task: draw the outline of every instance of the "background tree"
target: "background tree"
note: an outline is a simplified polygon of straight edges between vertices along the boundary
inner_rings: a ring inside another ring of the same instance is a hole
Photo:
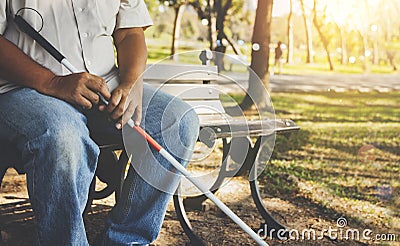
[[[214,50],[216,42],[217,37],[216,36],[216,17],[215,10],[214,6],[215,0],[210,0],[202,1],[199,0],[195,1],[190,1],[189,4],[194,8],[198,15],[199,19],[203,22],[207,24],[208,30],[208,34],[209,46],[210,50]]]
[[[341,25],[337,24],[337,27],[340,38],[341,50],[341,64],[343,65],[347,65],[348,61],[347,48],[347,43],[346,38],[345,27]]]
[[[269,89],[269,57],[270,51],[269,46],[271,39],[271,30],[272,14],[273,0],[258,0],[258,4],[256,12],[255,22],[253,30],[252,44],[253,44],[251,65],[250,66],[249,84],[247,92],[247,95],[241,103],[240,106],[243,110],[247,110],[256,103],[259,108],[267,107],[267,92],[265,88]]]
[[[224,31],[226,16],[228,11],[232,6],[232,0],[227,0],[223,2],[222,0],[215,0],[214,4],[214,8],[216,13],[216,29],[219,35],[220,34],[224,38],[226,37],[225,30]]]
[[[287,35],[287,39],[288,43],[287,48],[287,63],[290,64],[293,62],[294,43],[293,24],[293,0],[290,0],[290,8],[288,16]]]
[[[229,36],[226,32],[225,25],[227,18],[228,11],[234,7],[233,2],[233,0],[228,0],[224,1],[220,0],[216,0],[215,2],[216,16],[217,16],[216,21],[216,27],[217,33],[221,36],[216,38],[219,40],[225,39],[229,43],[232,48],[233,52],[238,55],[241,55],[241,52],[239,48],[233,38]],[[241,6],[240,2],[242,1],[235,1],[235,3],[236,15]]]
[[[320,25],[318,20],[317,7],[317,0],[314,0],[313,8],[312,13],[313,11],[313,22],[319,35],[326,53],[328,62],[329,63],[330,71],[333,71],[334,69],[334,68],[329,50],[328,45],[329,45],[329,41],[328,40],[323,33]]]
[[[236,41],[241,40],[251,43],[254,20],[255,20],[255,11],[249,10],[249,2],[245,0],[233,0],[232,5],[227,14],[225,26],[227,27],[225,30],[227,37]]]
[[[187,2],[187,0],[171,0],[169,1],[168,1],[170,6],[173,7],[175,14],[173,28],[171,51],[170,56],[171,54],[171,59],[174,58],[179,46],[180,33],[181,27],[182,18]]]
[[[271,42],[275,43],[280,40],[285,41],[288,49],[285,58],[290,64],[292,49],[295,61],[300,61],[308,56],[311,61],[328,64],[327,57],[329,53],[333,66],[340,63],[357,69],[362,66],[365,72],[380,70],[387,66],[397,69],[400,57],[400,37],[398,30],[400,30],[400,20],[397,15],[400,10],[400,1],[394,0],[337,0],[333,1],[321,0],[316,1],[316,11],[314,7],[314,0],[291,0],[292,12],[288,0],[286,15],[274,16],[272,20]],[[230,42],[233,48],[227,47],[227,52],[247,55],[250,57],[251,53],[249,43],[251,42],[256,10],[256,0],[145,0],[156,25],[145,32],[147,37],[160,40],[155,46],[163,50],[150,55],[154,57],[168,56],[171,48],[171,54],[176,53],[179,46],[179,39],[187,41],[184,45],[196,49],[203,48],[210,43],[211,48],[215,49],[217,34],[216,29],[220,34],[220,38],[226,47]],[[325,37],[326,45],[319,41],[321,33]],[[302,24],[305,20],[310,24],[307,28]],[[319,33],[315,25],[314,18],[320,28]],[[290,40],[295,39],[293,51]],[[178,9],[185,2],[189,3],[185,7]],[[340,66],[341,70],[347,70],[347,67]],[[307,48],[307,54],[300,53]],[[307,69],[314,69],[314,66],[308,66]],[[198,6],[194,12],[192,6]],[[179,21],[182,27],[179,33]],[[289,30],[293,31],[293,39]],[[375,61],[376,65],[370,67]],[[281,9],[278,13],[284,13]],[[197,14],[201,21],[197,20]]]
[[[308,14],[306,11],[304,0],[299,0],[300,2],[305,29],[306,38],[307,50],[307,54],[306,63],[313,63],[313,55],[312,28],[310,21],[308,17],[307,18]]]
[[[207,5],[201,4],[205,1],[191,1],[190,4],[197,12],[199,17],[201,20],[206,19],[208,24],[209,35],[210,50],[215,50],[215,46],[218,39],[219,41],[226,40],[230,44],[235,54],[241,54],[240,50],[237,45],[233,38],[228,35],[226,31],[226,22],[228,13],[234,6],[236,10],[240,9],[243,5],[243,0],[207,0]]]
[[[362,45],[362,56],[363,60],[362,61],[363,65],[362,65],[364,73],[369,71],[369,67],[367,58],[368,46],[368,37],[370,18],[369,19],[370,13],[368,0],[364,0],[362,5],[360,6],[365,8],[359,8],[365,10],[360,13],[360,17],[365,21],[357,27],[358,32],[360,36],[360,40]]]
[[[394,30],[400,30],[400,21],[398,17],[398,13],[400,12],[400,1],[393,1],[385,5],[382,0],[379,5],[382,6],[382,11],[387,18],[383,18],[380,20],[384,23],[380,23],[382,30],[384,34],[384,38],[386,54],[385,54],[389,64],[393,69],[393,71],[397,71],[398,67],[396,63],[396,59],[400,53],[400,44],[399,42],[400,38],[398,34]]]
[[[348,30],[350,25],[349,20],[352,13],[351,11],[347,10],[346,11],[342,11],[340,15],[338,16],[334,14],[336,13],[330,13],[330,17],[334,22],[335,27],[336,25],[337,32],[340,44],[340,63],[343,65],[347,65],[348,61],[347,35]],[[344,0],[339,0],[337,1],[331,2],[330,4],[334,6],[334,9],[338,9],[342,8],[345,3]],[[349,4],[349,6],[353,6],[351,5]]]

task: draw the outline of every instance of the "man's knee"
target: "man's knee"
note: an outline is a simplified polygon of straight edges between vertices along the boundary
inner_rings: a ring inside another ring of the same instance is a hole
[[[165,110],[164,115],[168,115],[169,120],[167,124],[162,123],[162,127],[161,129],[163,138],[161,139],[165,144],[166,149],[167,149],[176,157],[184,161],[183,164],[187,164],[190,159],[193,149],[198,137],[199,126],[199,122],[197,114],[191,106],[184,102],[179,99],[174,99],[173,103],[169,103],[171,104]]]
[[[29,147],[31,152],[44,153],[47,155],[46,159],[50,161],[53,160],[53,163],[45,163],[56,170],[74,173],[76,173],[79,168],[83,168],[79,165],[86,161],[87,167],[93,173],[96,167],[97,158],[99,154],[99,149],[98,147],[89,136],[89,132],[85,124],[84,118],[78,113],[75,115],[59,115],[55,114],[54,117],[47,118],[38,129],[40,129],[37,133],[39,136],[34,139],[30,140]]]
[[[179,139],[184,146],[187,147],[197,140],[198,131],[199,127],[199,120],[197,115],[194,109],[190,105],[178,98],[174,98],[168,105],[165,109],[163,115],[161,131],[166,132],[171,128],[174,130],[169,133],[174,136],[168,136],[178,140],[177,137],[179,137]]]
[[[184,113],[180,116],[179,125],[179,134],[181,141],[185,146],[185,147],[189,147],[195,143],[197,141],[199,128],[199,120],[195,110],[188,105],[185,105],[184,108],[185,108]]]

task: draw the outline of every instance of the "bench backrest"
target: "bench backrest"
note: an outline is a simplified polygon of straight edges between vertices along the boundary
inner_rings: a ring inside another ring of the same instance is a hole
[[[179,64],[180,65],[172,64],[148,64],[146,70],[144,74],[144,80],[150,83],[163,83],[169,80],[176,82],[204,83],[208,83],[217,80],[218,76],[218,71],[216,66],[199,65]]]
[[[284,120],[272,118],[247,120],[242,117],[233,117],[226,113],[221,101],[222,90],[215,84],[209,84],[208,82],[217,81],[218,77],[217,67],[206,65],[176,65],[158,64],[149,67],[144,76],[144,81],[154,85],[164,91],[182,99],[194,108],[199,117],[201,127],[209,129],[212,129],[211,135],[202,137],[200,133],[200,139],[208,139],[230,137],[234,131],[235,136],[252,136],[269,135],[275,132],[285,132],[300,129],[292,120]]]
[[[218,76],[218,71],[216,66],[198,65],[185,65],[156,64],[152,65],[149,65],[144,75],[144,81],[155,85],[160,86],[161,90],[175,96],[179,97],[193,107],[199,116],[205,115],[225,113],[225,111],[220,100],[220,92],[217,86],[209,83],[217,80]]]

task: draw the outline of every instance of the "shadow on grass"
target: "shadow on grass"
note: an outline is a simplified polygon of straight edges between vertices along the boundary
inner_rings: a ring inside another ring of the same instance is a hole
[[[389,143],[385,142],[386,138],[390,139],[391,138],[395,139],[395,133],[391,133],[392,137],[383,133],[382,132],[379,138],[374,139],[373,133],[359,133],[360,137],[350,131],[353,129],[345,131],[339,131],[336,129],[332,128],[332,131],[321,132],[317,132],[311,129],[301,129],[300,131],[282,135],[277,135],[275,143],[274,152],[272,156],[273,159],[280,158],[287,155],[289,151],[300,150],[310,146],[319,147],[331,152],[332,150],[346,153],[353,156],[354,158],[350,160],[346,157],[329,154],[325,156],[325,159],[336,160],[346,160],[354,162],[357,158],[358,153],[361,147],[368,144],[372,145],[375,148],[380,151],[388,152],[394,155],[400,156],[400,148],[393,143]],[[310,153],[310,159],[313,153]],[[309,150],[305,150],[310,152],[312,152]]]
[[[295,205],[296,209],[309,211],[309,216],[316,218],[321,218],[327,221],[334,221],[343,216],[348,220],[353,228],[368,228],[376,232],[384,230],[387,232],[387,228],[379,225],[379,223],[370,224],[369,222],[367,225],[363,218],[354,215],[352,208],[343,212],[336,210],[334,206],[332,206],[328,203],[315,202],[311,197],[300,192],[292,177],[286,173],[279,172],[273,173],[267,171],[265,176],[259,179],[264,185],[264,189],[267,196],[277,197],[281,199],[289,202]],[[380,197],[379,201],[375,196],[374,199],[382,206],[391,207],[397,217],[399,213],[399,208],[389,199],[394,199],[396,195],[399,196],[399,189],[398,189],[389,197]],[[333,192],[335,196],[348,197],[346,192],[363,192],[367,190],[361,190],[357,187],[346,187],[340,186],[342,194],[340,196],[337,192]],[[290,217],[297,217],[296,211],[293,211],[293,215],[288,218],[285,219],[284,223],[287,223],[294,219]],[[334,183],[328,183],[327,186],[331,189],[338,186]],[[368,196],[360,197],[359,198],[366,201],[371,202]],[[357,197],[353,197],[352,198],[357,199]],[[303,216],[302,219],[306,219]]]
[[[396,201],[400,195],[400,187],[390,185],[396,176],[389,174],[384,177],[378,172],[367,169],[363,170],[359,165],[344,168],[339,166],[331,167],[328,165],[313,167],[312,163],[306,167],[299,164],[287,163],[269,163],[260,178],[268,188],[268,192],[274,196],[280,196],[283,194],[289,194],[293,196],[297,195],[300,191],[298,185],[299,180],[307,181],[313,184],[318,184],[327,189],[331,196],[368,202],[370,203],[389,208],[393,211],[396,216],[400,215],[400,211]],[[367,185],[361,182],[368,180]]]
[[[316,93],[273,93],[272,98],[277,115],[281,117],[293,117],[297,120],[301,121],[326,122],[398,122],[400,117],[400,110],[398,106],[400,102],[399,92],[381,93],[373,93],[345,92],[341,93],[327,92],[320,92]]]

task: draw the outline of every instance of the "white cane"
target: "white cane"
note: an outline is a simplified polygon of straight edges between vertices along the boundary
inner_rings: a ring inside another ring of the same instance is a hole
[[[205,195],[212,201],[228,216],[238,225],[260,245],[267,246],[269,245],[231,210],[213,194],[210,190],[197,180],[191,176],[191,175],[172,155],[159,144],[147,133],[139,126],[135,125],[132,119],[130,119],[127,124],[141,135],[147,142],[154,149],[167,160]],[[21,30],[26,33],[36,41],[58,61],[66,67],[71,73],[75,73],[79,72],[62,54],[41,35],[28,23],[20,16],[16,14],[15,18],[15,22]],[[99,96],[103,103],[108,104],[108,103],[100,94]]]

